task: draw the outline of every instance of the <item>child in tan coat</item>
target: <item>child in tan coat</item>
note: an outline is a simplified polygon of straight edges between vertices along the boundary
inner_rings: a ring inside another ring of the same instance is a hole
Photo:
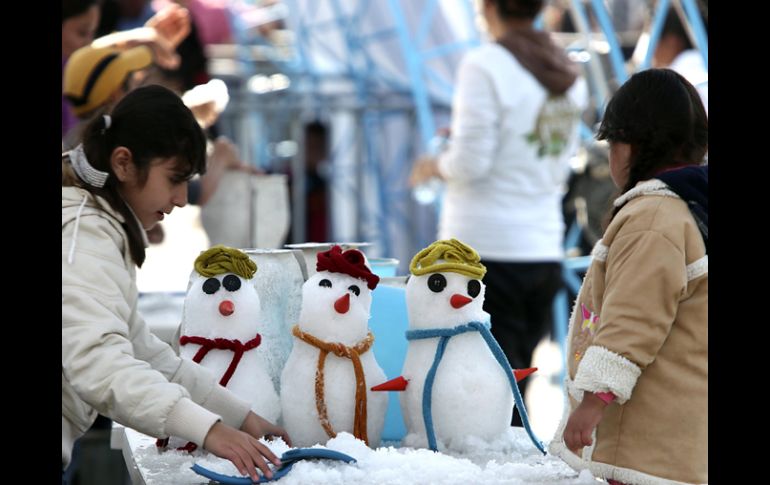
[[[612,96],[597,136],[609,142],[611,176],[623,194],[614,201],[614,210],[607,230],[592,252],[593,259],[573,311],[568,337],[566,386],[570,403],[549,449],[575,469],[586,469],[612,483],[639,484],[708,483],[708,320],[707,193],[708,167],[700,165],[707,150],[708,121],[696,89],[680,75],[668,69],[652,69],[635,74]]]

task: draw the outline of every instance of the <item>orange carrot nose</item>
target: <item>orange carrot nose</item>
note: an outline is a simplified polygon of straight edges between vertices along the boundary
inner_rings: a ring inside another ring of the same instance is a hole
[[[339,313],[342,314],[346,313],[349,309],[350,305],[350,294],[346,292],[344,295],[335,301],[334,306],[335,310]]]
[[[450,303],[453,308],[458,309],[473,301],[472,299],[462,295],[454,294],[450,299]]]
[[[528,376],[538,370],[538,368],[534,367],[530,367],[532,368],[518,369],[514,369],[513,371],[515,378],[517,382]]]
[[[233,302],[228,300],[225,300],[220,303],[219,308],[219,312],[224,316],[228,316],[234,313],[234,306]]]

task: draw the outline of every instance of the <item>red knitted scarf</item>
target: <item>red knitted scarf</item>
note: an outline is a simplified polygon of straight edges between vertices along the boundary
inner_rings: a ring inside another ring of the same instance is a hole
[[[210,350],[215,349],[234,351],[233,359],[219,382],[222,386],[226,386],[232,376],[244,353],[259,346],[261,342],[261,335],[257,333],[255,337],[244,344],[237,339],[230,339],[218,338],[212,339],[196,336],[184,336],[180,337],[180,345],[185,345],[188,343],[200,344],[200,348],[193,358],[193,362],[200,363]]]
[[[219,384],[226,387],[228,383],[239,363],[244,353],[259,346],[261,342],[261,335],[257,333],[255,337],[244,344],[237,339],[228,339],[220,338],[212,339],[196,336],[180,336],[180,345],[185,345],[188,343],[200,344],[200,348],[193,358],[193,362],[200,363],[210,350],[215,349],[226,350],[230,350],[234,353],[233,358],[225,373],[220,380]],[[184,446],[177,448],[179,450],[187,451],[191,453],[197,449],[197,445],[193,442],[189,442]],[[168,443],[168,438],[156,440],[156,446],[159,448],[165,448]]]

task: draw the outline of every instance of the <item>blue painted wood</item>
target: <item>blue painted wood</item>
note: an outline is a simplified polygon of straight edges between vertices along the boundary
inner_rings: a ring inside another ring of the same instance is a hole
[[[373,348],[375,358],[385,373],[387,380],[400,376],[405,358],[408,344],[404,334],[408,328],[408,317],[404,289],[390,286],[378,285],[372,296],[371,317],[368,325],[375,337]],[[400,441],[406,434],[406,428],[404,423],[400,405],[399,392],[388,392],[388,404],[382,436],[382,440],[391,441]],[[370,388],[381,383],[373,382],[366,385]]]

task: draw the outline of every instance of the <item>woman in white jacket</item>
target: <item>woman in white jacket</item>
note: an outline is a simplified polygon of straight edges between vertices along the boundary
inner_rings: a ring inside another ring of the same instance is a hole
[[[569,158],[577,147],[579,117],[588,100],[585,80],[578,76],[578,69],[547,32],[536,30],[534,21],[544,4],[543,0],[484,0],[477,3],[493,40],[467,52],[459,66],[452,108],[451,138],[445,151],[439,157],[419,160],[412,171],[411,182],[414,186],[432,175],[446,180],[446,191],[441,210],[438,239],[460,239],[478,252],[487,271],[484,280],[486,287],[484,308],[491,316],[491,330],[513,368],[531,368],[533,350],[550,329],[552,301],[561,284],[564,225],[561,206],[564,185],[569,173]],[[526,395],[527,383],[526,379],[519,384],[522,394]],[[520,415],[516,411],[513,424],[521,426]]]
[[[129,93],[115,108],[112,115],[97,118],[86,128],[82,144],[62,156],[62,471],[69,465],[74,441],[86,431],[100,413],[120,423],[159,438],[175,436],[197,443],[212,453],[233,462],[242,474],[257,478],[255,466],[271,477],[265,458],[278,465],[280,460],[257,439],[265,435],[278,435],[289,441],[286,431],[251,412],[248,404],[217,383],[217,378],[206,369],[178,357],[170,347],[152,335],[137,310],[137,291],[134,265],[141,266],[145,258],[146,232],[177,207],[187,203],[187,182],[192,175],[205,172],[205,139],[191,112],[173,92],[160,86],[148,86]]]

